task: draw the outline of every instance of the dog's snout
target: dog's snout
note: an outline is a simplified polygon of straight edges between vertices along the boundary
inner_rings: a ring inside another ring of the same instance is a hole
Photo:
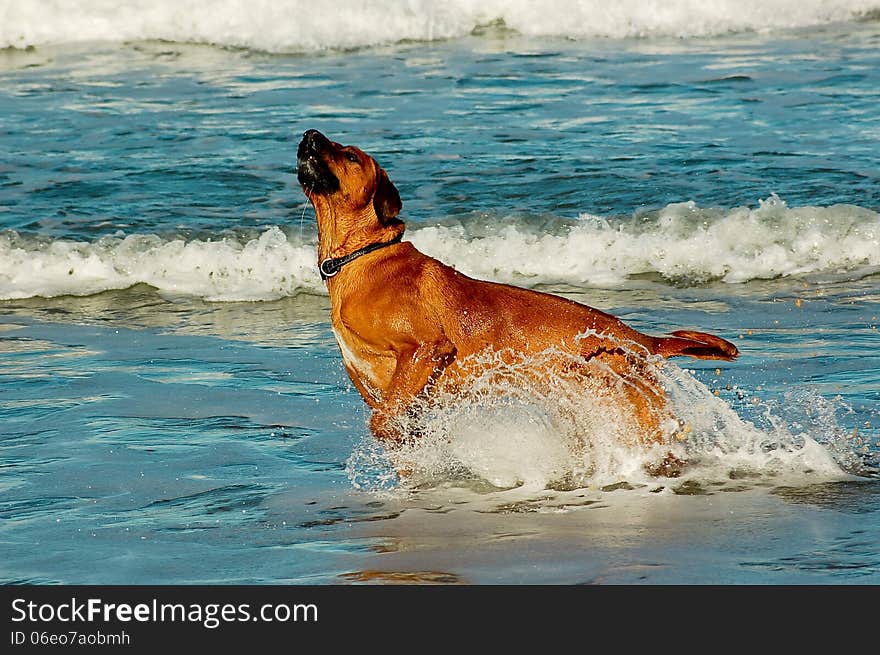
[[[334,143],[316,129],[310,129],[305,132],[297,150],[297,179],[303,187],[308,189],[307,193],[330,193],[339,189],[339,180],[328,167],[326,153],[333,149]]]
[[[330,144],[330,140],[319,131],[315,129],[308,129],[304,134],[298,149],[298,156],[302,156],[310,154],[316,154],[321,152]]]

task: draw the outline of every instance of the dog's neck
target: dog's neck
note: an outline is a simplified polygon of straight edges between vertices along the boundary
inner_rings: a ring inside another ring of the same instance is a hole
[[[387,226],[382,225],[371,203],[360,212],[338,212],[329,201],[317,195],[312,201],[316,214],[318,233],[318,261],[345,256],[359,249],[372,244],[390,241],[404,232],[405,226],[401,220]]]

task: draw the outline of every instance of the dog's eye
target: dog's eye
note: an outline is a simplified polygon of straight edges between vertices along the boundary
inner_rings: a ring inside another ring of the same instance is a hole
[[[355,154],[348,152],[350,153],[345,153],[345,156],[347,160],[351,162],[356,163],[358,162],[358,158]]]

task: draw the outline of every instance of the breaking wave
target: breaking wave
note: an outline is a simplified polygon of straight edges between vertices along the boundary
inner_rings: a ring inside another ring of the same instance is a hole
[[[856,279],[880,272],[880,213],[853,205],[791,208],[774,195],[753,208],[702,208],[691,202],[670,205],[655,213],[626,217],[605,217],[583,214],[574,220],[556,219],[553,229],[531,217],[470,216],[433,225],[411,224],[406,236],[421,250],[474,277],[526,286],[550,284],[610,288],[624,287],[634,276],[650,275],[673,285],[690,286],[716,281],[734,284],[757,280],[813,275],[841,279]],[[213,301],[245,301],[270,300],[302,293],[326,293],[316,269],[316,247],[296,233],[273,226],[258,234],[191,239],[139,234],[108,236],[91,242],[41,238],[8,231],[0,233],[0,299],[94,294],[144,283],[164,293],[197,297]]]
[[[529,36],[600,37],[703,36],[745,31],[768,31],[812,26],[875,16],[880,5],[876,0],[715,0],[700,2],[689,0],[648,1],[622,0],[617,2],[550,0],[538,3],[527,0],[417,0],[338,0],[330,10],[301,0],[159,0],[129,2],[122,0],[42,0],[38,2],[0,0],[0,48],[89,41],[163,40],[250,48],[272,52],[296,52],[353,48],[411,40],[449,39],[464,36],[492,23]]]

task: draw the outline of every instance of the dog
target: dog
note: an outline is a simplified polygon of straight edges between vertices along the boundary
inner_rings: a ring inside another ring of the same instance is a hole
[[[398,191],[378,162],[356,146],[343,146],[313,129],[305,132],[297,150],[297,178],[316,215],[318,234],[318,265],[330,296],[332,326],[346,370],[353,384],[372,411],[369,427],[377,439],[393,446],[416,436],[402,433],[399,418],[435,388],[458,389],[475,373],[479,354],[489,352],[526,355],[556,350],[561,355],[553,366],[568,370],[582,365],[586,375],[605,378],[613,398],[635,419],[643,444],[660,443],[665,437],[661,425],[669,417],[665,393],[648,364],[649,359],[686,356],[702,359],[734,360],[739,354],[735,344],[708,333],[680,330],[661,338],[640,333],[612,315],[559,296],[498,283],[473,279],[418,250],[402,239],[406,225],[398,218],[403,205]]]

